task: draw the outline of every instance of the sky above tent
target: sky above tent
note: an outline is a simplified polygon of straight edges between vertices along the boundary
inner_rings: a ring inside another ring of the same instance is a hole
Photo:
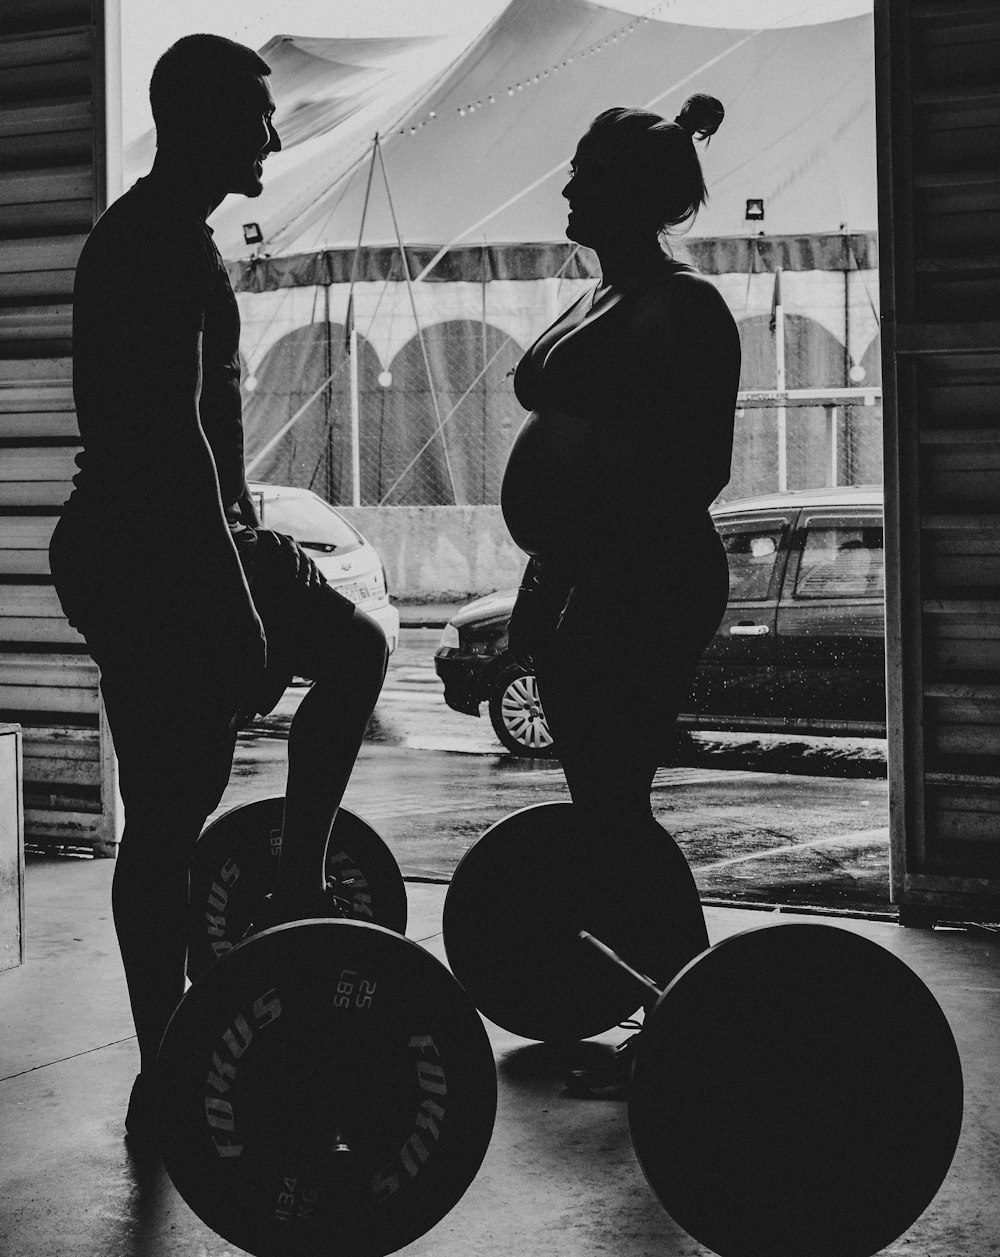
[[[175,39],[198,30],[222,34],[258,49],[277,33],[340,38],[446,35],[462,43],[470,41],[504,6],[505,0],[344,0],[210,0],[175,0],[153,5],[148,0],[121,0],[123,136],[128,144],[152,126],[148,105],[148,81],[156,59]],[[679,23],[749,29],[764,25],[795,25],[834,20],[872,11],[872,0],[664,0],[656,5],[646,0],[620,0],[615,9]]]

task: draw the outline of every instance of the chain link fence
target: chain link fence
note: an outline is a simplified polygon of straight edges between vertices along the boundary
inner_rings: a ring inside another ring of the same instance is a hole
[[[360,326],[352,358],[345,324],[321,318],[275,337],[243,381],[248,466],[252,479],[308,487],[335,505],[496,505],[507,454],[524,414],[513,393],[513,371],[526,346],[552,319],[537,319],[538,326],[518,339],[484,315],[483,319],[446,318],[401,335],[388,367]],[[863,379],[870,401],[816,405],[745,405],[737,410],[732,480],[722,496],[727,500],[779,490],[882,482],[881,405],[871,403],[878,386],[878,345],[873,342],[861,364],[851,364],[841,343],[801,316],[793,322],[785,341],[787,388],[842,388]],[[743,389],[774,389],[773,337],[765,319],[749,319],[740,324],[744,348]]]
[[[721,498],[726,501],[784,490],[882,483],[882,404],[857,403],[782,407],[775,405],[737,408],[731,479]]]
[[[335,505],[471,505],[497,503],[505,459],[523,415],[512,389],[512,375],[523,348],[514,338],[489,324],[455,319],[424,328],[397,352],[388,371],[368,341],[359,334],[353,361],[347,349],[347,329],[337,324],[312,324],[285,337],[268,352],[255,374],[244,381],[244,410],[249,470],[255,479],[308,487]],[[352,450],[356,446],[360,477],[359,493],[354,484]]]

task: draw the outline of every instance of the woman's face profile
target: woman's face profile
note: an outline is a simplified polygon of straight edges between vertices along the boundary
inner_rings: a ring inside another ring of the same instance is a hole
[[[604,245],[620,242],[623,237],[654,238],[658,235],[657,207],[649,204],[642,192],[636,155],[626,145],[627,137],[612,128],[596,132],[588,132],[580,141],[570,167],[570,178],[561,191],[570,206],[565,235],[574,242],[599,250]]]
[[[605,240],[616,235],[621,226],[623,207],[623,165],[609,136],[587,134],[579,143],[570,167],[570,177],[561,193],[570,206],[565,235],[576,243],[597,248]]]

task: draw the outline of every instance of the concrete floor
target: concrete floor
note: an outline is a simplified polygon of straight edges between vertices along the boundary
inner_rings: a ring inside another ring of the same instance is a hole
[[[221,1257],[238,1251],[207,1229],[178,1197],[161,1166],[136,1164],[122,1140],[122,1118],[138,1059],[110,916],[111,861],[30,859],[27,880],[28,962],[0,975],[0,1249],[4,1257]],[[611,1253],[621,1257],[700,1254],[706,1251],[675,1226],[646,1185],[631,1148],[624,1104],[570,1100],[544,1050],[489,1026],[499,1071],[499,1112],[492,1143],[480,1173],[458,1206],[432,1231],[403,1251],[416,1257],[469,1257],[473,1254],[579,1257]],[[976,930],[905,931],[888,923],[838,919],[837,924],[876,940],[909,963],[938,997],[956,1036],[966,1078],[965,1124],[953,1166],[937,1198],[919,1221],[886,1251],[915,1257],[996,1257],[1000,1250],[1000,951],[995,938]],[[443,959],[440,928],[444,886],[409,884],[410,934]],[[708,909],[712,941],[769,920],[760,912]]]

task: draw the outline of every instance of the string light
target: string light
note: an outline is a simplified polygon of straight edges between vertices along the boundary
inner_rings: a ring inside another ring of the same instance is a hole
[[[640,24],[649,22],[653,14],[672,5],[675,0],[662,0],[644,13],[635,17],[626,24],[592,44],[585,47],[574,54],[569,55],[559,62],[544,68],[523,80],[506,87],[507,98],[513,98],[515,94],[573,65],[577,58],[585,58],[600,53],[603,49],[636,32]],[[399,130],[400,135],[414,135],[429,122],[437,119],[438,115],[435,110],[429,110],[425,119],[408,128],[404,127]],[[463,119],[483,106],[483,98],[456,109],[458,116]],[[491,92],[485,99],[491,106],[497,102],[497,96]]]

